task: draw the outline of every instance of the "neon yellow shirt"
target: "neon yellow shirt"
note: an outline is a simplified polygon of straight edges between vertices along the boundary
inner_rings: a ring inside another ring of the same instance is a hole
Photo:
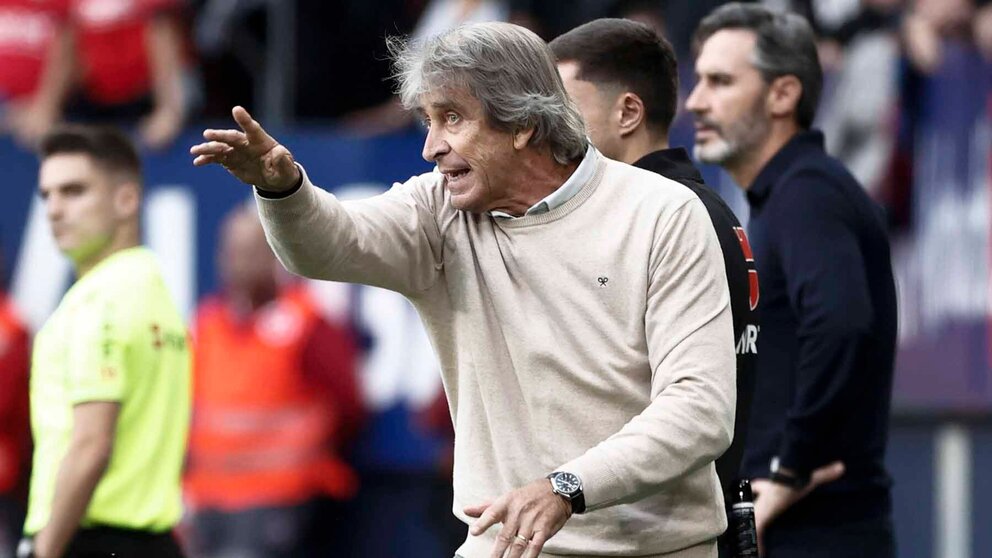
[[[97,486],[81,525],[98,525],[166,532],[178,522],[181,514],[180,474],[186,448],[191,399],[191,355],[185,326],[164,283],[154,256],[146,248],[133,248],[114,253],[74,284],[36,337],[31,374],[31,417],[35,443],[28,513],[24,532],[34,535],[49,522],[58,471],[71,443],[74,404],[92,401],[113,401],[121,404],[113,451],[107,470]]]

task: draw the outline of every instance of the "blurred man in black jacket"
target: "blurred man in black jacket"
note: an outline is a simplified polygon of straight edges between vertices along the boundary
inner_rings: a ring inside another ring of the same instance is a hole
[[[801,16],[775,13],[757,4],[727,4],[704,19],[696,33],[698,83],[685,105],[696,117],[696,158],[723,166],[745,191],[751,210],[749,231],[762,283],[762,344],[743,472],[755,486],[758,530],[767,557],[891,557],[895,554],[891,520],[890,479],[884,467],[896,334],[896,300],[888,241],[881,212],[841,163],[824,153],[822,133],[810,129],[822,86],[822,74],[812,31]]]

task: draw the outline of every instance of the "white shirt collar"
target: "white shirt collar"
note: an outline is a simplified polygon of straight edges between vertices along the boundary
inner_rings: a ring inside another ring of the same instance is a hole
[[[549,212],[561,206],[574,197],[593,176],[596,168],[595,161],[596,150],[590,143],[582,160],[576,169],[571,175],[560,187],[532,206],[525,212],[524,216],[541,214]],[[499,218],[515,218],[513,216],[501,211],[491,211],[489,215]]]

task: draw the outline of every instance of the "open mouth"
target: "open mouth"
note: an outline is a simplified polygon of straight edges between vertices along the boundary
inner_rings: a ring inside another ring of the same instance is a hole
[[[457,182],[461,180],[471,172],[470,169],[460,169],[458,170],[448,171],[444,173],[449,183],[453,183]]]

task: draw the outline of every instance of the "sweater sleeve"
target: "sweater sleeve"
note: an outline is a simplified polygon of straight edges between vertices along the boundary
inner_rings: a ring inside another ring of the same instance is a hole
[[[658,491],[665,484],[708,465],[726,450],[732,439],[735,408],[736,381],[733,330],[727,282],[721,250],[708,214],[699,199],[692,199],[681,206],[658,229],[652,250],[645,317],[645,332],[652,375],[650,404],[618,432],[560,469],[577,474],[583,482],[587,509],[592,510],[638,500]]]
[[[290,196],[279,199],[264,198],[256,193],[256,201],[267,239],[281,262],[291,272],[310,278],[364,284],[389,289],[409,296],[424,291],[434,284],[441,271],[441,237],[434,214],[436,203],[428,175],[412,178],[404,184],[397,183],[387,193],[364,200],[341,202],[333,195],[315,186],[303,171],[303,185]]]
[[[821,174],[805,173],[791,179],[775,212],[770,230],[784,270],[789,301],[798,321],[798,350],[793,403],[788,412],[779,455],[781,466],[805,474],[835,458],[839,441],[831,439],[832,425],[842,418],[848,402],[857,397],[863,377],[856,368],[860,351],[871,334],[873,310],[861,249],[851,222],[853,207],[827,182],[830,178]]]

